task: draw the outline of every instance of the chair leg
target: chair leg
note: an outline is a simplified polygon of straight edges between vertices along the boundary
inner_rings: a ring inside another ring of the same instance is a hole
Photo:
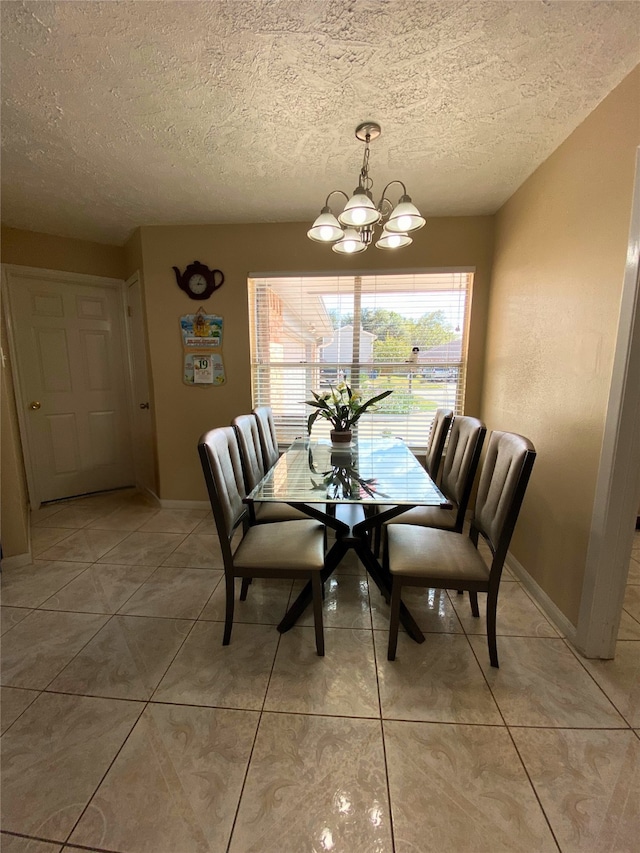
[[[320,572],[314,572],[311,579],[312,587],[313,605],[315,632],[317,656],[324,656],[323,616],[322,609],[322,603],[324,587],[320,576]]]
[[[229,645],[233,621],[234,605],[234,592],[235,594],[234,579],[232,576],[225,576],[225,583],[226,604],[225,615],[225,625],[223,639],[223,645]]]
[[[478,603],[477,592],[469,590],[470,603],[473,617],[479,618],[479,612]]]
[[[252,578],[248,578],[244,577],[246,578],[242,578],[241,590],[240,595],[240,600],[245,601],[247,596],[248,588],[252,581]]]
[[[389,641],[387,659],[391,661],[395,660],[396,654],[399,623],[401,598],[401,581],[395,575],[392,579],[392,589],[390,607],[391,607],[389,631]]]
[[[496,627],[497,595],[497,590],[495,593],[489,592],[487,595],[487,609],[486,613],[487,633],[488,646],[489,650],[490,662],[492,667],[499,668],[497,650]]]

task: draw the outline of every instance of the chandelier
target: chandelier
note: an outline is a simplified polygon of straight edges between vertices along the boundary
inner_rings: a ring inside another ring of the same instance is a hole
[[[307,235],[311,240],[322,243],[332,244],[333,251],[342,254],[353,254],[365,251],[372,241],[376,226],[382,226],[382,230],[375,243],[376,248],[389,250],[409,245],[413,242],[409,233],[423,227],[426,221],[412,202],[402,181],[394,180],[386,185],[378,204],[374,204],[371,190],[373,183],[369,176],[369,165],[370,143],[381,135],[381,126],[374,122],[366,122],[359,125],[355,132],[356,138],[366,144],[358,185],[351,198],[341,190],[333,190],[328,194],[324,206]],[[329,199],[336,194],[344,196],[346,204],[336,219],[329,205]],[[395,207],[385,195],[392,184],[400,184],[404,191]]]

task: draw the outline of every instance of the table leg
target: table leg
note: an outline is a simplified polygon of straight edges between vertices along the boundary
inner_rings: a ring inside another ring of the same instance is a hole
[[[387,602],[389,604],[391,585],[384,576],[382,568],[362,537],[351,537],[338,538],[327,554],[324,568],[321,574],[323,584],[328,579],[349,549],[353,548],[370,576]],[[280,633],[285,633],[292,628],[312,600],[311,582],[308,582],[291,606],[277,627]],[[411,614],[405,605],[401,603],[400,620],[408,634],[418,643],[424,642],[425,638]]]

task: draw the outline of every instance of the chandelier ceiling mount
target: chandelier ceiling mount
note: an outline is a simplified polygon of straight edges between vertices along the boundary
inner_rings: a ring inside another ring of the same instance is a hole
[[[375,243],[377,248],[388,250],[402,247],[413,243],[409,233],[423,227],[426,221],[412,202],[402,181],[394,180],[387,184],[377,205],[373,201],[372,188],[373,182],[369,176],[369,144],[381,135],[381,126],[375,122],[365,122],[357,126],[355,133],[357,139],[366,145],[358,185],[350,198],[343,190],[333,190],[328,194],[321,212],[306,235],[313,241],[331,244],[333,251],[343,254],[353,254],[365,251],[373,239],[375,226],[382,225],[382,231]],[[334,194],[344,196],[346,203],[341,213],[336,217],[330,208],[329,201]],[[399,184],[404,191],[395,207],[385,194],[393,184]]]
[[[368,143],[377,139],[381,134],[381,126],[376,122],[365,122],[357,126],[355,133],[356,138],[361,142]]]

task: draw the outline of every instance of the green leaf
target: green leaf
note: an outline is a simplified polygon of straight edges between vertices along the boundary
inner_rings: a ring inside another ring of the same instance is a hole
[[[372,398],[362,405],[359,415],[372,405],[388,396],[393,393],[393,389],[385,391],[373,398]]]
[[[320,411],[314,411],[308,418],[307,424],[308,434],[310,435],[313,424],[317,418],[321,413]]]

